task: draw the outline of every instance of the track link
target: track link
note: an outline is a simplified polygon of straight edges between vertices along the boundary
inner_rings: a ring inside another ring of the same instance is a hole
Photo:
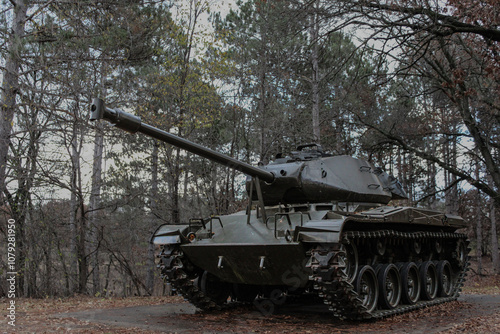
[[[390,238],[402,241],[420,240],[425,239],[454,240],[464,243],[468,254],[467,239],[464,234],[441,232],[417,232],[411,233],[388,230],[382,231],[349,231],[344,234],[344,238],[342,244],[335,244],[323,245],[311,251],[311,256],[308,266],[312,271],[311,281],[312,279],[314,288],[336,317],[343,319],[377,319],[455,300],[458,298],[465,279],[469,263],[467,254],[465,254],[461,268],[455,280],[455,284],[449,297],[440,297],[427,301],[419,301],[412,305],[399,305],[392,309],[377,309],[370,311],[364,306],[361,298],[355,290],[352,280],[347,274],[345,245],[358,242],[362,239]]]

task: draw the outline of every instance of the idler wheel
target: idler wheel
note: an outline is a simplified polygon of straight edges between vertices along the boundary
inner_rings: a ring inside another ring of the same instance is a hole
[[[379,294],[379,290],[377,282],[377,278],[372,266],[366,265],[361,267],[356,277],[354,286],[356,291],[358,294],[363,306],[366,308],[367,312],[371,312],[375,310]]]
[[[458,240],[456,248],[456,254],[455,259],[459,266],[459,267],[463,268],[465,265],[467,261],[467,253],[468,255],[467,247],[464,241],[462,240]]]
[[[419,300],[421,286],[419,278],[419,271],[417,265],[413,262],[406,262],[401,265],[400,269],[400,273],[402,289],[402,302],[409,305],[413,305]]]
[[[350,242],[349,244],[344,244],[345,252],[345,259],[344,257],[345,265],[345,269],[347,277],[347,282],[351,283],[355,280],[356,274],[358,270],[358,254],[356,245],[354,243]]]
[[[380,295],[380,304],[382,308],[387,309],[392,309],[396,307],[399,303],[401,299],[401,280],[399,272],[397,268],[394,264],[385,264],[380,269],[378,273],[378,280]]]
[[[198,282],[200,290],[208,297],[218,304],[222,304],[226,302],[229,296],[231,288],[229,284],[220,280],[219,278],[212,274],[206,271],[204,271],[202,275],[199,279]]]
[[[438,278],[436,268],[432,261],[425,261],[420,266],[419,273],[420,281],[422,285],[421,296],[423,300],[433,300],[437,296],[438,288]]]
[[[441,297],[448,297],[452,294],[453,286],[454,286],[453,281],[453,275],[451,266],[449,262],[445,260],[437,262],[437,264],[438,288],[438,295]]]

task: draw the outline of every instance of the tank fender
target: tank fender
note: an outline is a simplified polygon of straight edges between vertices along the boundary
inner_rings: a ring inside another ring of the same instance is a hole
[[[319,232],[310,231],[306,232],[302,232],[298,232],[298,241],[300,241],[304,243],[338,243],[340,239],[340,233],[338,232],[325,231]]]
[[[295,232],[295,240],[306,243],[338,243],[340,239],[341,232],[344,224],[344,219],[334,219],[332,220],[308,221],[302,226],[297,226]]]
[[[179,244],[188,242],[185,236],[190,225],[177,225],[163,224],[158,227],[151,237],[150,242],[156,245],[173,244]]]

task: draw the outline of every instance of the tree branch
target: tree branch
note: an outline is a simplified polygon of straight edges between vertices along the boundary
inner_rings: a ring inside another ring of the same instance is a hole
[[[500,42],[500,30],[472,24],[459,21],[459,20],[452,16],[442,14],[434,11],[428,8],[420,7],[407,7],[383,4],[379,1],[370,1],[362,0],[354,3],[355,6],[372,8],[373,9],[383,10],[391,13],[410,14],[407,18],[415,17],[419,15],[425,16],[432,22],[434,26],[441,27],[449,29],[449,32],[437,32],[439,30],[431,31],[430,27],[426,28],[422,25],[414,24],[412,28],[425,30],[437,34],[441,33],[445,35],[450,35],[456,33],[471,33],[480,35],[489,40]]]
[[[358,115],[358,120],[367,127],[378,132],[391,141],[390,144],[398,146],[404,150],[410,152],[423,159],[435,163],[444,169],[462,179],[467,181],[470,184],[488,195],[500,206],[500,193],[498,192],[487,184],[481,181],[476,179],[464,172],[444,162],[433,155],[427,153],[409,145],[405,140],[400,137],[389,132],[385,131],[378,127],[364,121],[363,118]]]

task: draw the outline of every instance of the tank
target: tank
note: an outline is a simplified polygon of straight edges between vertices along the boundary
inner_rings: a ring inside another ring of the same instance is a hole
[[[235,169],[247,175],[248,206],[246,210],[228,215],[194,218],[181,225],[164,224],[158,227],[150,239],[158,248],[157,261],[162,278],[187,300],[202,310],[216,310],[243,303],[252,303],[265,313],[290,300],[306,302],[314,301],[326,304],[336,318],[360,320],[385,317],[457,299],[466,276],[469,250],[466,235],[455,232],[467,225],[461,217],[421,208],[388,205],[390,201],[407,198],[403,188],[396,179],[367,161],[346,156],[334,156],[324,153],[318,144],[302,145],[288,155],[279,155],[268,165],[253,166],[143,123],[140,118],[120,110],[106,107],[101,99],[93,99],[90,120],[104,119],[131,133],[139,132]]]

